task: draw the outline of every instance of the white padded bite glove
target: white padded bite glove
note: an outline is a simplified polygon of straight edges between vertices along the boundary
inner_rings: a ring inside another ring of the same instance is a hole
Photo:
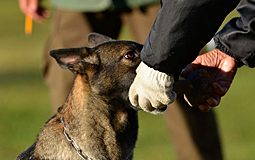
[[[172,92],[174,81],[174,77],[172,76],[168,76],[167,74],[157,71],[152,68],[148,67],[145,63],[141,62],[136,71],[137,74],[129,90],[129,97],[130,101],[133,106],[139,106],[145,111],[154,114],[158,114],[162,112],[160,109],[171,103],[175,100],[177,96],[175,92],[173,90]]]

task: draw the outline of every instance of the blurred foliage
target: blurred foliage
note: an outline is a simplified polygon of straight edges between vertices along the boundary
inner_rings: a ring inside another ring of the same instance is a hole
[[[49,34],[50,28],[50,19],[42,24],[34,23],[34,27],[33,34],[29,37],[24,35],[24,15],[19,11],[18,2],[11,0],[1,1],[0,20],[0,42],[1,46],[0,55],[0,160],[9,160],[13,159],[33,143],[42,126],[53,114],[50,104],[47,86],[44,83],[41,73],[42,55],[44,44]],[[217,114],[224,150],[225,159],[232,160],[245,160],[254,159],[255,137],[255,127],[253,101],[253,91],[255,88],[253,81],[255,77],[254,71],[246,67],[242,67],[238,72],[229,93],[222,99],[222,104],[215,109]],[[168,138],[163,116],[155,116],[140,112],[139,115],[140,126],[138,142],[135,152],[135,159],[144,159],[148,160],[152,159],[163,160],[176,159],[176,154],[172,145]],[[132,39],[128,30],[124,26],[120,39]]]

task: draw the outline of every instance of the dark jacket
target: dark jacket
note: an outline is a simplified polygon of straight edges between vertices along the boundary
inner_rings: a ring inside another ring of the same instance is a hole
[[[196,58],[199,52],[207,42],[209,42],[215,34],[226,16],[238,5],[237,8],[242,18],[236,18],[232,20],[214,37],[218,48],[236,59],[240,66],[243,64],[253,67],[255,64],[255,59],[254,55],[255,51],[255,0],[229,0],[161,0],[161,8],[142,50],[141,55],[142,60],[149,66],[157,70],[170,74],[179,74],[182,69]]]
[[[246,65],[250,67],[255,67],[255,0],[241,0],[236,9],[239,13],[241,17],[232,19],[229,23],[225,25],[223,29],[215,35],[214,39],[217,46],[217,48],[226,53],[234,58],[235,58],[239,65],[239,66]]]

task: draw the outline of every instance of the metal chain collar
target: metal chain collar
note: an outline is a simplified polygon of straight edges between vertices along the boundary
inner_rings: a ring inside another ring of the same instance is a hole
[[[64,122],[64,118],[62,116],[61,122],[62,122],[64,127],[64,131],[63,132],[68,141],[71,142],[72,146],[74,147],[77,152],[77,153],[83,160],[92,160],[86,153],[82,151],[72,137],[71,139],[70,137],[66,132],[66,127]],[[87,159],[86,158],[87,156]]]

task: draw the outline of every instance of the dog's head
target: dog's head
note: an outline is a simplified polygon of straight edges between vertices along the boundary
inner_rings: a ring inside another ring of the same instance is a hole
[[[119,98],[128,101],[128,92],[131,85],[136,75],[135,71],[137,67],[141,61],[139,55],[143,45],[130,41],[122,41],[114,40],[109,37],[100,34],[94,33],[88,34],[88,43],[91,48],[83,47],[75,48],[59,49],[50,51],[49,54],[55,59],[62,69],[69,69],[76,74],[84,75],[94,94],[115,98]]]

